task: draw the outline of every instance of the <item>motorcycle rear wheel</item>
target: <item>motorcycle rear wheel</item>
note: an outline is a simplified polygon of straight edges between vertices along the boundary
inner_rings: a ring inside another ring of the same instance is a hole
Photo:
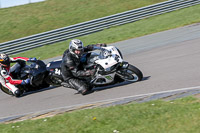
[[[141,81],[143,77],[143,75],[141,71],[136,67],[130,64],[129,65],[126,69],[119,69],[121,70],[117,71],[117,75],[122,79],[126,81],[134,82]]]

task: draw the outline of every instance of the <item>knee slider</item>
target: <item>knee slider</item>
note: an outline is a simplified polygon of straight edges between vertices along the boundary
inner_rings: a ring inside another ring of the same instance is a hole
[[[16,97],[20,97],[21,95],[21,94],[20,90],[16,90],[14,93],[14,94]]]

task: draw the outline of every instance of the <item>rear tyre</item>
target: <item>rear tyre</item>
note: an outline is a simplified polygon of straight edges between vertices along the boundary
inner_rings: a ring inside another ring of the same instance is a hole
[[[143,77],[143,75],[141,71],[136,67],[130,64],[129,65],[126,69],[119,69],[121,70],[117,71],[117,75],[122,79],[126,81],[134,82],[141,81]]]

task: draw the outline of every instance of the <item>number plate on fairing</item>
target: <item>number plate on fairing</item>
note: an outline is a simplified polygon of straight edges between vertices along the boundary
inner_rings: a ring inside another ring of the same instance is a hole
[[[60,75],[61,75],[61,70],[57,68],[55,70],[55,74]]]

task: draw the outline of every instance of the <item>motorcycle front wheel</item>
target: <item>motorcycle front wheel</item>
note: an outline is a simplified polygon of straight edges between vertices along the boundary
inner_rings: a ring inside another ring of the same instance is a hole
[[[117,71],[117,75],[122,79],[126,81],[134,82],[139,81],[141,81],[143,77],[143,75],[141,71],[136,67],[130,64],[129,65],[126,69],[119,69],[121,70]]]

